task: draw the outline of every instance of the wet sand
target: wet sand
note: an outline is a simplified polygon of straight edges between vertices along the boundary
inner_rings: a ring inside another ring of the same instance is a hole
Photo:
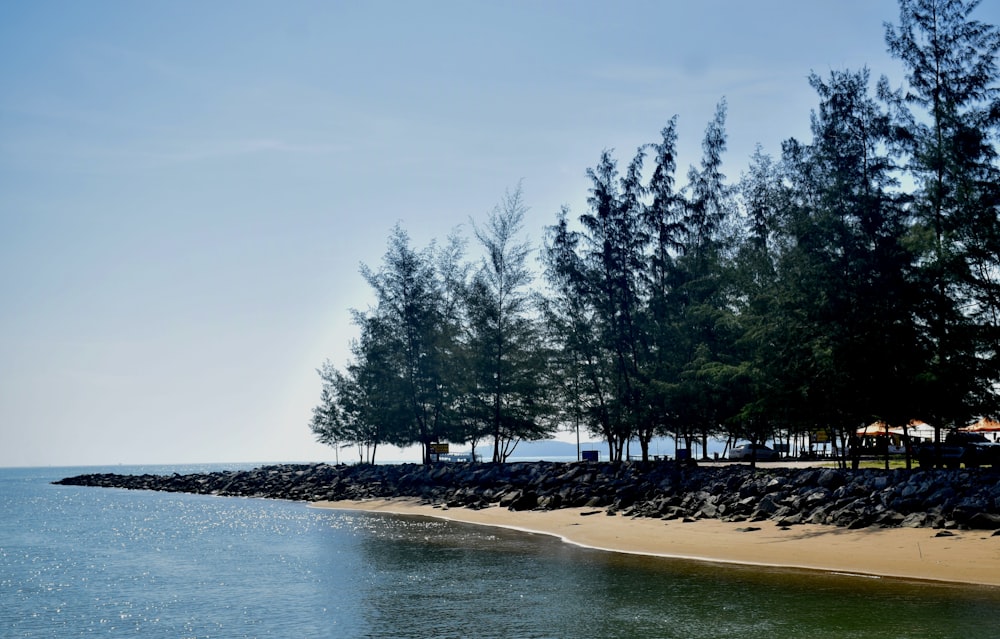
[[[953,531],[951,536],[937,536],[940,531],[926,528],[870,528],[855,530],[819,525],[798,525],[782,529],[770,521],[733,523],[707,519],[690,522],[606,515],[603,510],[573,508],[550,511],[512,511],[498,506],[480,510],[434,507],[404,498],[384,500],[317,502],[314,507],[376,512],[400,515],[433,517],[453,521],[506,528],[559,537],[568,543],[614,552],[680,558],[711,562],[780,567],[874,576],[1000,586],[1000,536],[992,536],[992,531]]]

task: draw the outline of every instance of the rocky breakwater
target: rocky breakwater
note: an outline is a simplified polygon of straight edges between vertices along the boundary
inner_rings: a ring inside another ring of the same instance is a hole
[[[784,468],[751,469],[740,465],[691,467],[669,463],[532,462],[528,463],[344,466],[322,464],[265,466],[252,470],[183,475],[139,475],[93,474],[73,477],[54,482],[60,484],[311,501],[409,497],[444,506],[479,508],[497,505],[515,510],[581,507],[603,510],[612,515],[681,519],[715,518],[735,522],[773,520],[782,525],[812,523],[854,528],[873,526],[983,529],[1000,531],[1000,473],[992,469],[942,470],[846,470],[831,468],[788,469]]]

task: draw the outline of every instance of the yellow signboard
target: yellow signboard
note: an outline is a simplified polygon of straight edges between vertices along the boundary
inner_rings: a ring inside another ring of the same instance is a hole
[[[430,452],[433,454],[449,454],[449,443],[430,443]]]

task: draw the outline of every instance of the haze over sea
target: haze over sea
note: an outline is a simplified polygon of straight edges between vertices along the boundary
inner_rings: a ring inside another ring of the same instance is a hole
[[[0,637],[439,637],[655,637],[966,638],[996,638],[1000,608],[1000,590],[722,565],[614,554],[569,546],[551,537],[431,520],[313,509],[302,503],[50,485],[52,480],[85,472],[154,473],[195,472],[237,467],[221,466],[0,469]]]

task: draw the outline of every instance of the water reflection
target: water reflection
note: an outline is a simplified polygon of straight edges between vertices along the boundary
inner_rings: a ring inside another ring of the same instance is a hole
[[[368,575],[363,588],[361,608],[374,637],[478,636],[483,637],[718,637],[765,638],[784,637],[931,638],[938,637],[995,638],[995,622],[1000,612],[1000,590],[688,561],[619,554],[576,548],[549,537],[437,520],[358,513],[368,534],[359,546]]]

